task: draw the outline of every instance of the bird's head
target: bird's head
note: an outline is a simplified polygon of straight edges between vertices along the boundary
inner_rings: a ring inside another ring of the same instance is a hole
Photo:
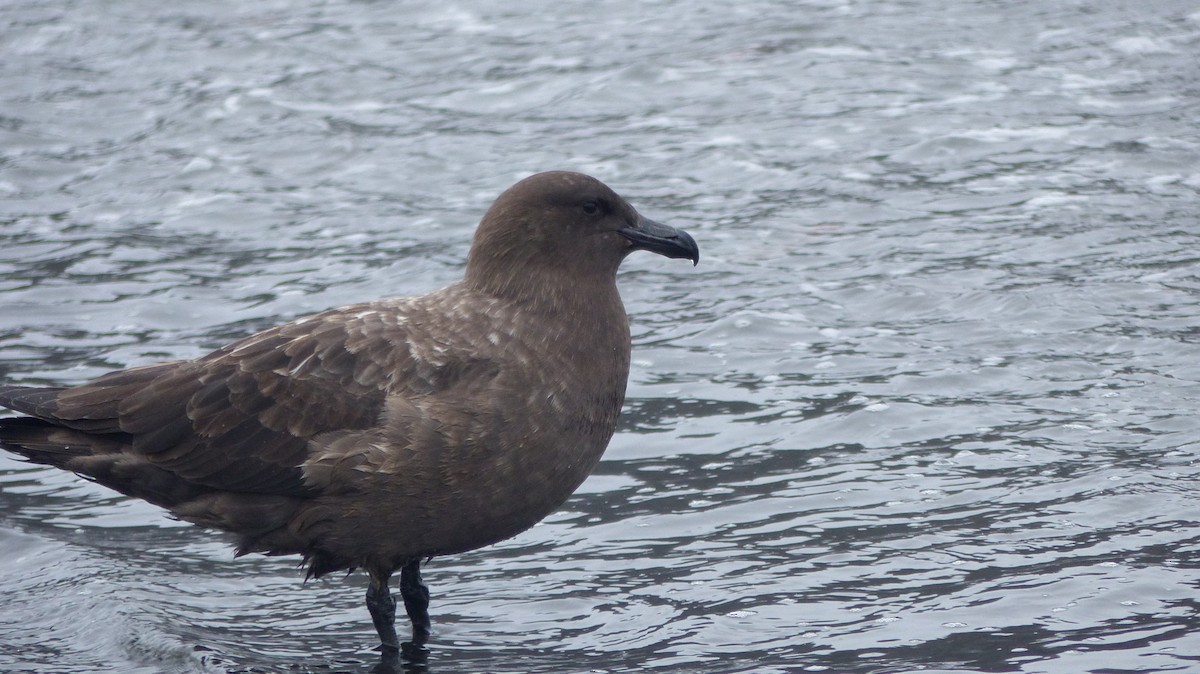
[[[633,250],[646,250],[672,258],[686,258],[698,263],[699,255],[697,244],[687,232],[644,218],[625,200],[600,181],[583,174],[564,171],[553,171],[534,175],[519,182],[501,194],[486,213],[476,232],[468,261],[467,282],[481,289],[495,291],[501,286],[506,289],[546,282],[545,273],[562,274],[567,284],[577,283],[586,278],[599,278],[611,283],[622,260]]]

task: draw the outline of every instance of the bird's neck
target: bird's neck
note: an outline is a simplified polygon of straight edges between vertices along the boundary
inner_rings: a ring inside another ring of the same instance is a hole
[[[489,265],[475,264],[468,266],[463,282],[471,291],[523,306],[525,310],[548,315],[596,319],[618,322],[627,326],[627,318],[616,285],[616,269],[568,270],[546,265],[495,264]]]

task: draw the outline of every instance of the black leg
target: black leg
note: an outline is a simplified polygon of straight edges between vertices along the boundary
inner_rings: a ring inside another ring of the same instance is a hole
[[[406,657],[416,660],[422,659],[427,652],[426,646],[431,632],[431,622],[428,611],[429,601],[429,590],[421,578],[420,571],[420,559],[406,563],[401,570],[400,589],[406,611],[412,623],[413,633],[412,642],[404,644]]]
[[[389,591],[388,584],[390,574],[378,574],[371,571],[370,582],[366,595],[366,604],[380,639],[384,652],[390,651],[394,652],[399,651],[400,647],[395,628],[395,614],[396,602]]]

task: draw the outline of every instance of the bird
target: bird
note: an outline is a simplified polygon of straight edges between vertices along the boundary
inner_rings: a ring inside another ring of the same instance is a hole
[[[631,327],[616,285],[617,268],[630,252],[642,250],[699,264],[699,247],[687,232],[644,217],[603,182],[579,172],[551,171],[528,176],[503,192],[485,213],[474,234],[462,279],[426,295],[361,302],[296,319],[235,341],[202,357],[118,370],[70,388],[0,385],[0,405],[23,416],[0,418],[0,446],[32,462],[54,466],[165,509],[175,518],[234,535],[236,554],[301,555],[307,578],[361,569],[368,577],[365,602],[384,653],[423,658],[431,634],[430,593],[420,574],[422,562],[494,544],[524,531],[558,508],[593,470],[614,433],[627,386],[631,353]],[[398,569],[400,596],[412,626],[412,640],[401,644],[395,630],[397,603],[388,583]]]

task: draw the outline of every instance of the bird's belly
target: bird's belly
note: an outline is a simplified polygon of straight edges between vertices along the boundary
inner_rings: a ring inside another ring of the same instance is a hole
[[[316,549],[338,550],[348,566],[385,565],[403,560],[457,553],[490,545],[523,532],[557,509],[590,474],[612,435],[610,428],[600,432],[574,436],[554,447],[530,446],[498,452],[490,451],[471,456],[469,461],[459,457],[423,467],[420,481],[411,473],[374,476],[359,494],[349,493],[319,499],[301,517],[316,524],[307,535]]]
[[[505,466],[489,465],[462,483],[461,488],[450,491],[439,506],[429,513],[423,537],[428,540],[431,555],[460,552],[488,545],[512,537],[533,526],[561,506],[592,471],[607,444],[607,436],[602,442],[578,440],[550,454],[540,453],[540,459]]]

